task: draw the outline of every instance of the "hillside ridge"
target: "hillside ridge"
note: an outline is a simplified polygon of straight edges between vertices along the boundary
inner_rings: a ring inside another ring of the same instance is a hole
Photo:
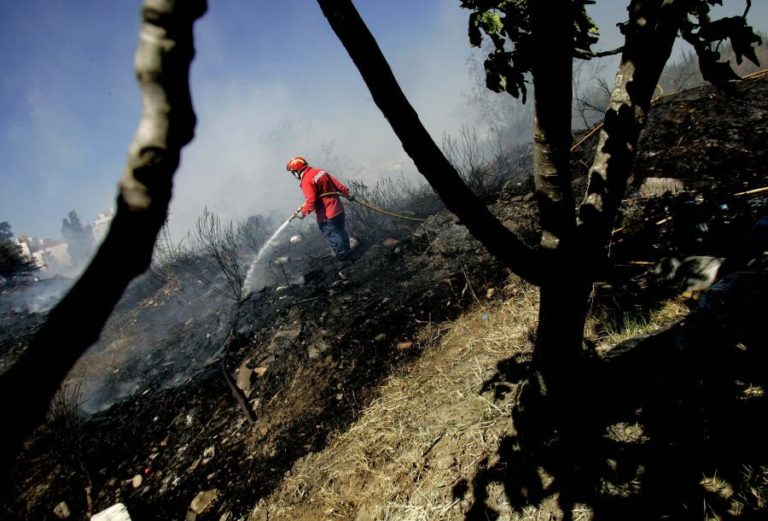
[[[75,519],[122,501],[136,520],[205,519],[629,519],[674,518],[748,518],[763,515],[768,507],[768,463],[758,441],[764,432],[752,421],[766,411],[764,377],[752,369],[761,358],[748,348],[755,339],[703,333],[698,296],[653,284],[648,268],[664,258],[704,255],[733,259],[732,271],[744,270],[749,252],[743,251],[754,220],[767,212],[766,198],[733,195],[764,186],[768,125],[768,77],[737,84],[735,98],[703,86],[656,102],[642,139],[620,234],[612,246],[612,260],[623,268],[596,289],[588,337],[601,354],[622,346],[583,378],[604,387],[577,416],[583,424],[583,447],[563,446],[553,425],[515,425],[520,393],[529,372],[537,292],[498,264],[450,213],[440,212],[399,240],[366,244],[358,260],[339,277],[333,264],[321,258],[301,274],[301,283],[269,286],[248,296],[231,314],[211,294],[168,287],[136,300],[131,320],[136,329],[119,322],[110,330],[117,344],[104,352],[119,358],[122,346],[141,341],[142,325],[170,307],[181,315],[173,342],[198,369],[168,387],[162,350],[143,353],[155,369],[127,399],[80,422],[57,418],[35,434],[16,463],[13,494],[2,496],[3,519],[47,519],[63,500]],[[491,210],[530,244],[537,243],[536,206],[531,196],[505,189]],[[222,365],[243,389],[256,420],[250,424],[221,376]],[[677,179],[677,194],[640,195],[647,179]],[[575,190],[582,189],[589,144],[574,157]],[[727,429],[728,422],[750,432],[740,443]],[[761,265],[752,263],[754,288],[762,288]],[[184,315],[199,303],[212,311]],[[625,340],[644,333],[647,344]],[[715,366],[728,372],[728,378],[717,377]]]

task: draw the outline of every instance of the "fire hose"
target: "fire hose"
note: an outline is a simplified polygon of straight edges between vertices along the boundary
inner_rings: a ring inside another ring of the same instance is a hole
[[[351,202],[388,216],[408,220],[419,222],[423,222],[427,219],[413,217],[400,214],[380,208],[358,198],[354,197],[346,196],[340,192],[325,192],[327,193],[320,194],[319,197],[334,196],[342,196],[346,198]]]
[[[227,356],[231,344],[234,326],[234,322],[231,326],[221,350],[222,354],[220,365],[221,370],[227,385],[230,389],[239,407],[243,412],[248,422],[252,424],[256,421],[256,416],[253,410],[249,405],[247,396],[236,384],[229,373],[226,364]],[[342,196],[346,198],[351,202],[372,210],[392,217],[419,222],[423,222],[427,219],[418,218],[404,215],[380,208],[367,202],[354,197],[347,196],[339,192],[329,192],[318,195],[319,197],[334,196]],[[297,216],[302,207],[300,207],[289,220],[291,220]]]

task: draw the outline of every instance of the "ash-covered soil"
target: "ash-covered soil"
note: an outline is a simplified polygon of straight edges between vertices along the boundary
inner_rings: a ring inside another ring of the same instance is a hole
[[[101,347],[88,355],[93,370],[74,371],[77,378],[96,373],[99,366],[112,363],[119,370],[104,380],[104,387],[122,381],[123,401],[87,417],[74,415],[65,402],[29,441],[9,475],[0,509],[3,519],[58,519],[68,509],[71,519],[82,519],[119,501],[127,505],[134,520],[201,519],[245,519],[261,498],[269,497],[299,458],[322,451],[339,434],[349,429],[376,398],[380,383],[393,374],[406,374],[410,366],[437,339],[423,335],[425,329],[457,317],[507,283],[510,273],[498,265],[450,214],[439,213],[397,240],[362,242],[356,263],[342,269],[322,256],[284,279],[302,283],[265,287],[236,305],[197,287],[194,280],[169,280],[146,291],[131,293],[105,332]],[[648,309],[680,287],[647,287],[647,269],[666,256],[709,255],[729,259],[722,273],[741,270],[754,252],[749,238],[755,221],[767,212],[765,195],[733,195],[766,185],[764,141],[768,128],[768,81],[765,77],[740,84],[735,99],[704,87],[658,101],[642,140],[638,161],[622,223],[611,252],[619,270],[596,290],[596,309],[619,320],[632,309]],[[497,492],[524,504],[532,498],[510,489],[524,486],[506,468],[522,456],[489,445],[488,457],[499,461],[454,483],[459,500],[475,485],[496,482],[511,490]],[[530,195],[504,192],[493,206],[494,213],[533,245],[538,240],[536,207]],[[4,314],[3,356],[19,350],[42,314]],[[677,178],[680,193],[639,198],[646,178]],[[462,515],[494,517],[498,513],[476,494],[476,502],[468,501]],[[499,367],[499,380],[526,372],[512,362]],[[551,458],[563,455],[529,442],[535,455]],[[630,484],[639,471],[636,465],[621,476]],[[238,402],[224,373],[241,389]],[[136,343],[143,346],[128,359],[122,358]],[[764,411],[764,403],[751,402],[749,410]],[[583,172],[583,165],[575,158],[574,173]],[[627,382],[613,382],[625,391]],[[637,383],[654,385],[652,378]],[[580,175],[574,185],[584,186]]]
[[[154,389],[160,373],[149,372],[132,398],[90,418],[80,426],[78,447],[61,446],[60,423],[52,422],[40,432],[18,464],[17,506],[34,505],[30,518],[49,516],[59,497],[79,516],[88,509],[89,493],[96,511],[122,500],[136,519],[171,519],[183,517],[197,492],[217,490],[216,512],[242,515],[263,495],[269,492],[298,457],[323,447],[332,433],[343,430],[374,397],[377,382],[422,352],[418,331],[425,325],[457,316],[473,300],[507,276],[451,216],[443,214],[431,218],[411,235],[399,241],[364,246],[359,259],[340,273],[329,258],[305,274],[303,285],[259,290],[237,306],[229,339],[208,320],[211,335],[227,348],[225,370],[244,388],[255,419],[251,424],[235,399],[222,374],[222,362],[212,363],[188,383],[165,390]],[[158,310],[155,295],[126,313],[127,320],[146,324]],[[68,467],[50,458],[52,453],[76,454],[79,464]],[[162,361],[164,353],[147,349],[148,356]],[[170,341],[167,350],[192,348]],[[197,351],[210,352],[199,338]],[[116,326],[112,324],[106,333],[113,334]]]

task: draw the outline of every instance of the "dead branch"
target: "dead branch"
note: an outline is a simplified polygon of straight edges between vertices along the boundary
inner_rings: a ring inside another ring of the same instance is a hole
[[[223,296],[237,302],[240,297],[246,274],[240,259],[241,235],[233,222],[222,223],[220,218],[205,208],[195,223],[194,240],[196,249],[202,254],[210,258],[215,264],[224,279],[225,289],[220,290],[212,279],[202,276],[208,285]]]
[[[624,50],[623,46],[609,50],[601,51],[592,51],[584,49],[578,48],[574,49],[574,57],[581,59],[586,59],[586,60],[611,56],[620,54]]]

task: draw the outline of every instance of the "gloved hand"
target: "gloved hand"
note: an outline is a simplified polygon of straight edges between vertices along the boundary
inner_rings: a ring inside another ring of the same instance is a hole
[[[304,216],[300,209],[293,214],[293,218],[300,219],[300,220],[304,218]]]

